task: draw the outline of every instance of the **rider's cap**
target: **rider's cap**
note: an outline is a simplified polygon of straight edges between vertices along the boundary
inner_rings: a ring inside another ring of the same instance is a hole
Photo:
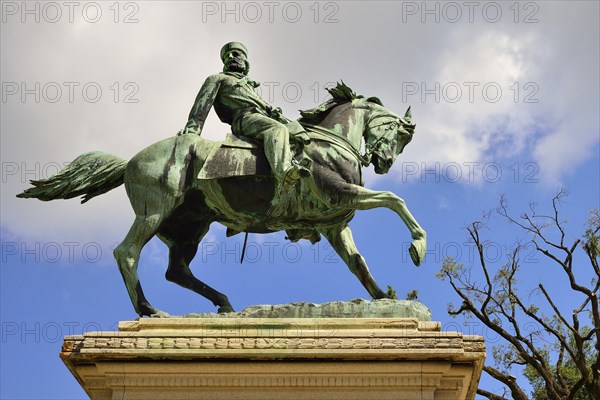
[[[237,42],[229,42],[223,46],[220,52],[220,56],[222,61],[225,62],[224,58],[227,53],[232,50],[236,49],[241,51],[247,58],[248,56],[248,51],[246,47],[241,43]]]

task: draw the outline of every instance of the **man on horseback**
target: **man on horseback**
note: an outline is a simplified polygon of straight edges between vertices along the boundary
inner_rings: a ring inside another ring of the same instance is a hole
[[[373,298],[389,297],[377,284],[355,244],[348,224],[356,211],[384,207],[398,215],[409,230],[413,240],[408,251],[415,265],[419,265],[426,253],[426,234],[409,211],[405,202],[393,192],[365,189],[362,182],[361,164],[374,164],[376,173],[386,173],[413,137],[415,127],[409,110],[401,117],[384,108],[377,99],[357,95],[343,82],[328,90],[333,98],[314,109],[302,112],[304,126],[316,128],[311,135],[318,144],[305,147],[306,159],[313,159],[312,177],[306,185],[297,185],[295,189],[274,195],[272,179],[256,179],[256,175],[241,176],[237,179],[229,179],[229,174],[203,179],[191,179],[199,164],[206,166],[206,159],[224,149],[216,142],[198,137],[212,104],[222,121],[232,125],[233,131],[265,141],[266,153],[278,162],[273,168],[280,180],[302,169],[292,163],[287,144],[289,132],[284,119],[254,92],[255,85],[246,77],[248,69],[245,47],[238,43],[229,43],[222,51],[226,72],[208,78],[200,91],[186,128],[181,136],[163,139],[140,151],[130,161],[102,152],[91,152],[80,155],[63,170],[47,179],[32,181],[33,186],[17,196],[24,198],[37,198],[44,201],[82,196],[84,202],[124,184],[136,217],[125,238],[113,251],[135,311],[141,316],[164,316],[168,315],[153,307],[144,295],[137,271],[142,249],[152,237],[157,236],[169,246],[169,264],[165,278],[209,299],[222,312],[234,311],[227,297],[195,277],[189,267],[200,244],[213,222],[220,222],[232,233],[241,232],[265,233],[285,230],[292,241],[307,239],[316,244],[322,234]],[[365,156],[359,151],[364,140]],[[268,172],[261,169],[262,177]],[[289,181],[298,183],[298,178]]]
[[[260,140],[263,144],[265,154],[278,184],[278,189],[288,190],[292,188],[298,179],[309,176],[310,172],[293,158],[289,147],[290,131],[289,127],[293,127],[293,133],[299,133],[300,141],[308,138],[298,123],[291,121],[283,116],[280,108],[274,108],[261,98],[256,89],[260,84],[248,78],[249,66],[247,49],[241,42],[231,42],[224,45],[221,50],[220,55],[224,65],[223,72],[212,75],[207,78],[199,91],[189,115],[187,125],[179,134],[191,133],[200,135],[210,109],[214,106],[216,113],[221,121],[230,125],[233,135],[242,136]]]

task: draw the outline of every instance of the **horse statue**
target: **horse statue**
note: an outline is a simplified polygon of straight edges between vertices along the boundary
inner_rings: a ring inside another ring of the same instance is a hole
[[[425,256],[426,234],[409,211],[404,201],[392,192],[370,190],[363,187],[361,167],[373,164],[376,174],[387,173],[396,159],[413,137],[415,125],[411,123],[410,106],[403,118],[387,110],[377,98],[358,96],[342,82],[337,87],[329,89],[332,99],[311,110],[301,112],[302,117],[298,120],[310,137],[310,143],[298,148],[296,153],[310,160],[310,176],[299,180],[292,189],[275,196],[275,182],[262,151],[256,144],[230,137],[231,144],[211,141],[194,134],[185,134],[164,139],[142,150],[129,161],[103,152],[91,152],[79,156],[63,170],[48,179],[31,182],[33,186],[17,196],[45,201],[82,196],[82,203],[124,184],[136,217],[123,241],[113,251],[134,308],[139,316],[164,317],[169,315],[153,307],[145,297],[137,272],[139,258],[143,247],[155,234],[170,248],[166,279],[206,297],[217,307],[219,313],[234,312],[228,297],[199,280],[192,273],[189,266],[212,222],[218,222],[228,227],[228,236],[240,232],[266,233],[286,230],[290,240],[309,239],[313,244],[324,235],[333,248],[374,299],[387,298],[387,294],[376,283],[355,244],[348,224],[356,211],[385,207],[395,212],[405,222],[413,240],[408,252],[417,267]],[[365,143],[365,155],[360,152],[363,138]]]

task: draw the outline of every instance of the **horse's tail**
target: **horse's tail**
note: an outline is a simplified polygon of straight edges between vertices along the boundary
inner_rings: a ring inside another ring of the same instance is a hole
[[[113,155],[101,152],[89,152],[79,156],[65,168],[56,174],[46,179],[29,181],[34,187],[28,189],[16,196],[22,198],[36,198],[43,201],[48,201],[58,199],[67,199],[82,196],[81,202],[84,203],[94,197],[105,193],[123,184],[125,169],[128,161]]]

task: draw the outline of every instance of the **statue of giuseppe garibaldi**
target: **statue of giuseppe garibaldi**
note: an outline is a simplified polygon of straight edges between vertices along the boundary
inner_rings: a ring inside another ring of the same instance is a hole
[[[233,134],[259,140],[263,145],[265,154],[277,182],[277,190],[289,190],[300,178],[310,176],[310,171],[294,159],[289,146],[290,130],[294,133],[293,138],[303,143],[309,143],[308,137],[299,124],[284,117],[279,108],[274,108],[265,101],[255,89],[261,84],[248,78],[249,66],[247,48],[240,42],[231,42],[224,45],[219,53],[224,64],[223,72],[208,76],[201,88],[190,112],[186,126],[178,134],[200,134],[209,112],[213,106],[220,120],[230,125]]]
[[[256,91],[257,84],[248,78],[248,51],[241,43],[231,42],[221,49],[224,71],[208,77],[202,86],[190,113],[186,126],[178,135],[163,139],[142,150],[129,160],[99,151],[82,154],[61,171],[47,179],[32,181],[33,186],[17,196],[45,200],[66,199],[81,196],[84,202],[124,184],[136,217],[125,238],[113,251],[134,309],[139,316],[168,316],[164,312],[151,306],[143,292],[137,271],[142,249],[152,237],[157,236],[169,246],[169,261],[166,278],[207,298],[222,312],[234,311],[227,297],[192,275],[189,266],[211,224],[216,221],[235,232],[264,233],[286,231],[290,240],[308,239],[314,244],[324,236],[374,300],[389,297],[377,284],[354,242],[349,224],[356,211],[384,207],[398,215],[408,228],[413,239],[408,251],[415,265],[419,265],[426,253],[426,234],[410,212],[402,199],[392,192],[366,189],[363,185],[361,167],[373,164],[375,173],[385,174],[412,140],[415,130],[410,107],[402,117],[385,108],[378,98],[358,95],[342,81],[328,91],[332,98],[314,109],[301,111],[302,118],[297,122],[290,121],[261,98]],[[260,174],[257,168],[245,175],[233,175],[229,169],[219,170],[220,166],[234,165],[234,172],[239,173],[237,162],[256,167],[259,153],[254,147],[223,147],[222,143],[205,139],[199,136],[212,106],[222,121],[229,124],[234,135],[253,138],[263,143],[265,155],[275,178],[275,189],[262,160]],[[199,176],[213,165],[215,175]],[[294,157],[289,145],[290,136],[294,142]],[[313,143],[304,147],[310,137]]]

